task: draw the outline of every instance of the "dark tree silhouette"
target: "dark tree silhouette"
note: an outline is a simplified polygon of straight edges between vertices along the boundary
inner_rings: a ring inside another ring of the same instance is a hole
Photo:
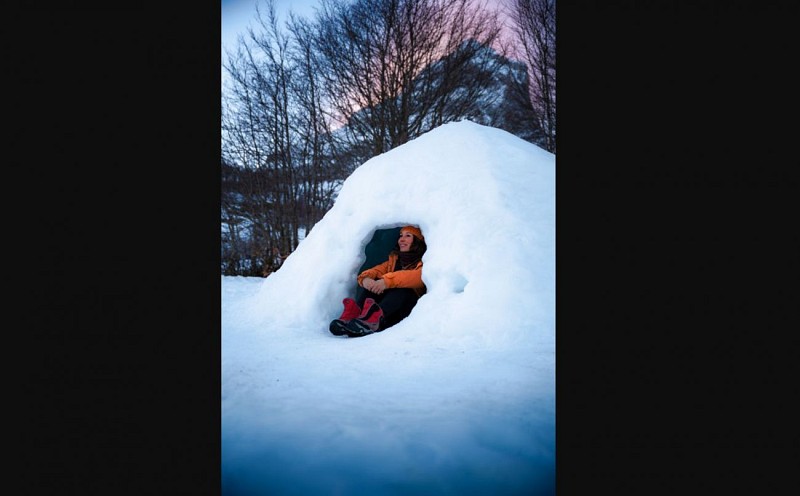
[[[556,154],[556,0],[514,0],[510,15],[514,25],[514,31],[517,43],[529,71],[529,96],[542,137],[541,146]]]

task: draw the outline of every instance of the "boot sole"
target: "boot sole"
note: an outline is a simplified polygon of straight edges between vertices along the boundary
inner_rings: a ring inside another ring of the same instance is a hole
[[[366,324],[359,322],[357,318],[347,323],[344,328],[344,332],[350,337],[360,337],[375,333],[380,331],[380,327],[384,320],[383,316],[381,316],[379,322],[378,329],[374,330]]]
[[[346,334],[346,328],[347,322],[337,319],[330,323],[329,329],[332,334],[337,336],[341,336]]]

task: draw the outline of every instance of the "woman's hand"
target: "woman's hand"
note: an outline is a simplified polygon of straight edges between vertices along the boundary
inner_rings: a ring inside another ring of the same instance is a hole
[[[382,294],[386,288],[385,282],[382,278],[377,280],[373,281],[372,288],[369,290],[376,294]]]
[[[364,278],[362,281],[362,287],[371,292],[377,294],[382,294],[386,288],[385,283],[382,279],[376,280],[369,278]]]

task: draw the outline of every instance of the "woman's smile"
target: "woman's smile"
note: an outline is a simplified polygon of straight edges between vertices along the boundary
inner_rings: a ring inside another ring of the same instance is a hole
[[[405,231],[400,233],[400,236],[398,240],[398,245],[401,252],[408,252],[412,244],[413,240],[413,235],[409,232]]]

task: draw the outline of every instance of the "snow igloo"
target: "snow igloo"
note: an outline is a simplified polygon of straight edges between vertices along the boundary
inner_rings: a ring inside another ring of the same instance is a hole
[[[345,180],[334,204],[278,270],[264,281],[248,309],[254,325],[304,329],[313,328],[322,336],[339,339],[329,333],[327,324],[340,315],[342,298],[354,296],[356,275],[366,262],[365,248],[377,232],[410,224],[419,226],[424,234],[428,248],[424,256],[422,278],[428,290],[408,317],[388,330],[360,339],[379,339],[388,332],[410,335],[434,330],[445,338],[466,335],[515,342],[534,340],[538,349],[555,347],[555,155],[502,130],[464,121],[445,124],[399,147],[366,161]]]

